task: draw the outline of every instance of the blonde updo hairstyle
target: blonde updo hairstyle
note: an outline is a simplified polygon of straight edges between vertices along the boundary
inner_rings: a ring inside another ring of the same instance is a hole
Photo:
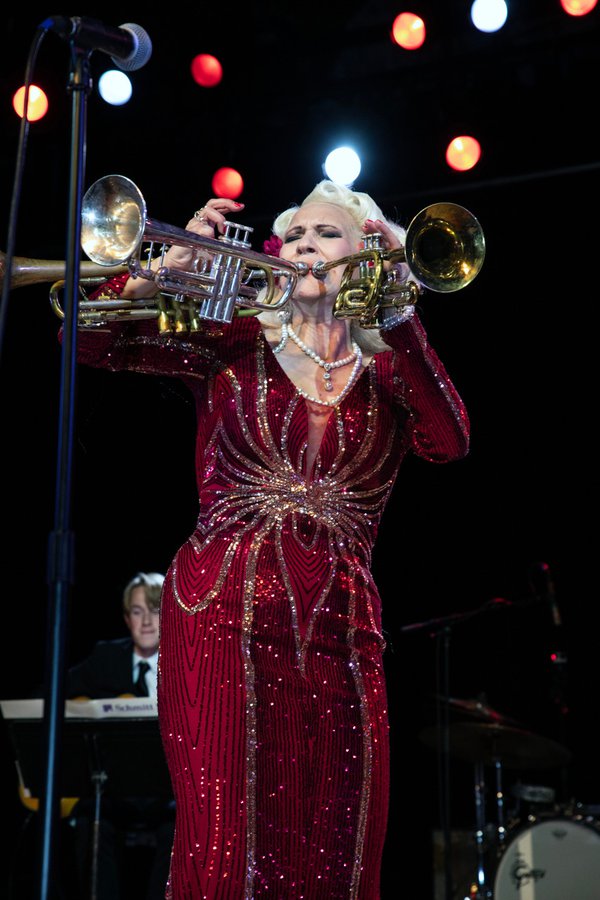
[[[345,186],[326,179],[318,183],[299,205],[293,206],[281,213],[275,218],[272,229],[276,236],[283,239],[293,217],[300,208],[313,203],[331,203],[345,210],[356,224],[357,241],[363,237],[362,226],[366,219],[381,220],[397,235],[404,245],[407,230],[386,218],[380,208],[367,193],[352,190]],[[365,329],[360,327],[355,319],[351,319],[351,334],[363,351],[372,352],[388,351],[392,349],[382,340],[377,329]]]

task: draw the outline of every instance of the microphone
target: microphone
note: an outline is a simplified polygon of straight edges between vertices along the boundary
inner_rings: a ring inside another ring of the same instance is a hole
[[[545,596],[549,603],[551,611],[553,622],[556,627],[562,627],[562,619],[559,608],[552,576],[549,567],[545,562],[541,562],[539,566],[545,581]]]
[[[109,55],[118,67],[126,71],[132,71],[143,67],[148,61],[152,53],[152,43],[146,31],[138,25],[129,23],[116,27],[107,25],[97,20],[86,17],[77,17],[51,16],[40,25],[45,31],[52,30],[81,49],[93,51],[98,50]]]

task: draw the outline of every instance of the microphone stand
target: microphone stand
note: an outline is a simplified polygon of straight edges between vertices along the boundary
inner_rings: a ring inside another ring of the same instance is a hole
[[[450,697],[449,680],[450,642],[453,627],[483,614],[514,605],[511,601],[500,598],[495,598],[474,610],[453,614],[407,625],[399,629],[403,633],[409,633],[425,630],[429,631],[431,636],[436,638],[438,665],[436,665],[436,692],[439,699],[437,706],[438,727],[441,735],[441,750],[438,756],[439,765],[438,776],[441,801],[440,812],[444,851],[444,900],[453,900],[452,850],[451,843],[450,818],[451,801],[450,796],[450,760],[449,737]],[[475,900],[483,900],[492,896],[485,883],[481,853],[479,853],[478,872],[478,893]],[[478,785],[479,792],[476,797],[478,814],[481,812],[482,786],[480,781]]]
[[[554,705],[556,714],[558,718],[558,738],[563,744],[568,744],[568,720],[569,708],[567,688],[568,664],[568,654],[567,649],[557,649],[551,651],[550,657],[552,670],[551,671],[552,682],[551,687],[551,701]],[[560,769],[560,778],[562,799],[565,803],[569,798],[569,772],[566,765]],[[559,648],[562,646],[562,642],[557,642]]]
[[[74,559],[74,535],[71,529],[71,482],[73,462],[77,320],[80,261],[81,210],[85,164],[87,110],[86,102],[91,89],[89,65],[90,50],[84,52],[71,42],[71,67],[68,89],[72,95],[72,114],[64,312],[55,493],[54,526],[48,541],[47,579],[49,590],[43,734],[46,764],[44,785],[40,802],[39,899],[49,899],[53,875],[59,808],[58,781],[64,713],[65,685],[64,656],[68,602],[73,581]]]

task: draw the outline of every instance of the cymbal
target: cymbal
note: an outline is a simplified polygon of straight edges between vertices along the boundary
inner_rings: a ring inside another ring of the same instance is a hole
[[[494,765],[499,761],[504,767],[529,769],[553,768],[567,764],[571,758],[570,750],[550,739],[519,728],[509,727],[492,723],[478,723],[462,722],[450,724],[448,730],[449,754],[467,762],[479,762],[485,765]],[[435,749],[441,746],[442,732],[438,725],[423,730],[419,736],[423,743]]]
[[[518,726],[520,724],[516,720],[495,710],[480,699],[463,699],[449,697],[448,702],[449,706],[480,719],[499,724]],[[438,694],[438,699],[442,699]]]

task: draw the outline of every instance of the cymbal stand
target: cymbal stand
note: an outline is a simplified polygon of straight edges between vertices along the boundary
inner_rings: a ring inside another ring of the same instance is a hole
[[[441,746],[438,758],[438,778],[441,798],[440,813],[444,847],[445,900],[453,900],[452,853],[450,824],[451,820],[449,729],[449,700],[450,696],[449,671],[450,638],[454,627],[480,615],[513,605],[502,598],[494,598],[477,609],[453,614],[403,626],[400,630],[404,633],[424,630],[428,630],[431,637],[435,637],[439,657],[436,672],[438,697],[442,698],[438,704],[438,722],[442,737]],[[482,900],[492,895],[480,893],[472,900]],[[476,777],[476,785],[480,785],[484,790],[483,774],[480,782]],[[483,823],[481,827],[482,839],[485,831]],[[477,805],[480,798],[476,788]]]
[[[484,762],[478,761],[474,766],[475,823],[476,863],[476,880],[471,889],[469,900],[490,900],[493,896],[493,889],[488,885],[486,871],[487,865],[486,858],[490,858],[486,852],[487,848],[486,827],[486,788],[484,766]],[[496,825],[495,834],[496,839],[495,852],[497,857],[505,846],[506,832],[504,810],[504,799],[502,762],[499,757],[494,757]]]
[[[486,822],[485,805],[486,791],[484,767],[483,763],[479,761],[474,764],[475,825],[476,823],[475,835],[477,864],[475,890],[470,892],[470,900],[489,900],[493,895],[487,883],[485,854],[486,848]]]
[[[502,763],[500,758],[495,758],[494,763],[496,782],[496,807],[497,825],[496,829],[497,847],[497,854],[504,849],[506,838],[506,832],[504,810],[504,801],[503,780]]]

